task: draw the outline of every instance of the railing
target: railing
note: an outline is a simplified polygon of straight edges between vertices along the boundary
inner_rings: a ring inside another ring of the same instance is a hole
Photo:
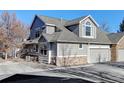
[[[19,54],[22,55],[31,55],[38,56],[40,54],[38,52],[31,50],[31,51],[27,49],[24,49],[20,51]]]

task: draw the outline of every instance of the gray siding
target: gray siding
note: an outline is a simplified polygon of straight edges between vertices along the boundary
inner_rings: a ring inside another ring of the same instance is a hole
[[[85,34],[85,24],[88,20],[91,24],[92,26],[92,28],[91,28],[93,32],[92,33],[92,34],[95,39],[96,35],[96,31],[97,27],[96,26],[90,18],[85,19],[87,20],[82,21],[79,25],[79,37],[87,36]]]
[[[87,55],[88,45],[87,44],[83,44],[83,48],[81,49],[79,48],[79,44],[71,44],[67,43],[69,44],[65,43],[58,43],[57,46],[57,56],[80,56]]]
[[[33,21],[32,26],[30,30],[31,30],[30,34],[30,38],[32,39],[36,38],[35,37],[36,32],[40,30],[43,25],[45,25],[44,22],[42,22],[37,16],[34,20],[34,23]]]
[[[55,32],[55,27],[53,26],[46,26],[46,33],[51,34]]]

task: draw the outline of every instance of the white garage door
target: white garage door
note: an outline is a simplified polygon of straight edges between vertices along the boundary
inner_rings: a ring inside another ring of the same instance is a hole
[[[118,52],[117,57],[118,55],[117,61],[124,61],[124,49],[119,49]]]
[[[90,51],[90,63],[94,63],[105,62],[110,61],[110,55],[111,57],[110,53],[110,49],[102,48],[91,48]]]

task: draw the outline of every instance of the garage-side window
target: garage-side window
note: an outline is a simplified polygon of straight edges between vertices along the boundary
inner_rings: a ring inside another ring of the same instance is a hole
[[[83,44],[79,44],[79,49],[83,49]]]

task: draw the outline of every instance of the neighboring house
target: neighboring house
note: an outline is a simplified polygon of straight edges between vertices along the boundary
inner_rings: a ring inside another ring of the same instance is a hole
[[[30,56],[37,59],[40,62],[45,62],[51,64],[56,64],[57,66],[70,65],[76,65],[89,63],[106,62],[111,60],[111,42],[107,35],[104,32],[100,31],[99,26],[97,23],[90,15],[78,18],[71,20],[60,19],[51,17],[44,16],[40,16],[36,15],[31,26],[30,31],[31,29],[29,40],[25,42],[24,50],[26,56]]]
[[[117,61],[124,61],[124,32],[119,32],[121,33],[112,33],[108,34],[108,36],[112,43],[111,48],[111,52],[112,56],[111,54],[111,60],[116,62]]]

